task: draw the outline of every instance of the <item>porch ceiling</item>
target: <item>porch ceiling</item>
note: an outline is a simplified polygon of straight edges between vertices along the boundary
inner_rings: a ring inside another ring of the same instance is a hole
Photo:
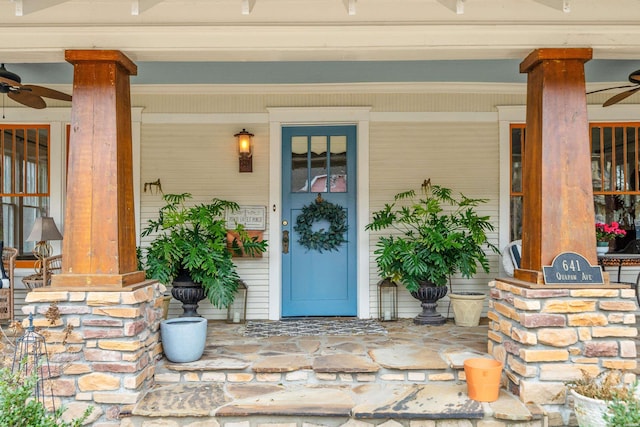
[[[521,59],[537,47],[593,47],[595,58],[622,59],[640,59],[640,0],[271,0],[1,0],[0,5],[0,38],[5,41],[0,48],[0,59],[6,63],[39,63],[64,62],[64,49],[119,49],[135,61],[363,61],[467,59]]]

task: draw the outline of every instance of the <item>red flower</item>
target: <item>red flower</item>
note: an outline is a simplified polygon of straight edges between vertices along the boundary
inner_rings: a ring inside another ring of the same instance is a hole
[[[609,224],[603,223],[595,223],[596,239],[598,241],[611,241],[617,237],[621,237],[626,235],[626,231],[620,228],[618,222],[613,221]]]

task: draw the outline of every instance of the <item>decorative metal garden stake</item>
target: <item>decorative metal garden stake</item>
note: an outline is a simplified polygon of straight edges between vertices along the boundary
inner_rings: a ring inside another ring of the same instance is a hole
[[[29,314],[29,324],[23,336],[17,339],[12,366],[12,371],[14,374],[19,373],[20,380],[23,381],[35,372],[36,378],[34,389],[34,398],[43,404],[45,408],[55,411],[55,407],[52,389],[49,387],[50,396],[48,398],[50,405],[47,405],[45,393],[45,381],[51,378],[51,370],[49,364],[45,338],[36,332],[33,323],[33,315]]]

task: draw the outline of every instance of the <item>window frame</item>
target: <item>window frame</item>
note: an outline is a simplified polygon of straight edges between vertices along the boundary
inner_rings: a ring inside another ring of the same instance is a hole
[[[32,266],[35,259],[31,253],[26,251],[24,237],[27,234],[24,229],[24,221],[26,209],[37,209],[36,215],[49,215],[51,200],[51,136],[52,132],[50,124],[40,123],[19,124],[15,123],[2,123],[0,127],[0,160],[5,167],[7,156],[11,167],[9,178],[10,182],[6,193],[6,174],[3,167],[3,173],[0,177],[0,198],[11,198],[10,203],[2,203],[3,207],[6,205],[14,207],[13,228],[13,244],[19,251],[19,259],[18,266]],[[46,157],[46,177],[41,177],[41,160],[44,153]],[[46,132],[46,146],[41,150],[43,132]],[[11,144],[9,156],[5,155],[7,143]],[[23,138],[22,147],[18,146],[18,138]],[[29,181],[33,181],[33,191],[29,191],[30,187]],[[31,142],[37,148],[31,152]],[[29,169],[33,169],[33,177],[29,175]],[[29,203],[33,200],[38,200],[37,204]],[[8,139],[4,132],[10,131]],[[16,155],[22,150],[21,156]]]
[[[637,167],[640,163],[640,119],[631,121],[589,121],[589,142],[590,152],[593,153],[593,141],[594,129],[600,128],[600,152],[605,154],[600,156],[600,171],[604,171],[607,154],[614,168],[621,164],[622,182],[621,189],[618,189],[619,172],[610,173],[609,184],[605,186],[606,182],[605,174],[601,173],[601,180],[600,189],[592,188],[595,206],[597,197],[615,196],[619,195],[640,197],[640,184],[639,180],[640,172]],[[514,173],[514,151],[514,129],[520,129],[520,152],[521,174],[524,161],[526,123],[509,123],[509,140],[508,144],[509,154],[508,161],[509,177],[509,206],[508,219],[509,223],[508,236],[509,240],[515,240],[522,237],[513,235],[514,220],[513,203],[515,198],[523,196],[523,189],[515,190],[513,181]],[[634,134],[633,158],[629,163],[628,152],[628,129],[632,129]],[[611,139],[610,154],[606,153],[605,140],[606,129],[610,129]],[[635,189],[631,189],[629,185],[631,178],[626,176],[630,173],[628,169],[630,164],[636,165],[633,171]],[[620,141],[622,157],[621,163],[616,157],[617,146]],[[616,129],[621,129],[621,142],[616,136]],[[640,219],[640,213],[635,215]]]

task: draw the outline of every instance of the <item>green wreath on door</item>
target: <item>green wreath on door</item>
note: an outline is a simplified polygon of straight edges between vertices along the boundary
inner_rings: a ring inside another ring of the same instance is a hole
[[[299,243],[308,250],[316,250],[320,252],[337,250],[342,244],[346,242],[345,235],[348,229],[346,222],[346,210],[340,206],[327,201],[319,194],[315,201],[303,207],[301,214],[297,217],[294,229],[299,235]],[[315,222],[324,220],[330,224],[328,231],[323,228],[317,231],[313,231],[312,227]]]

